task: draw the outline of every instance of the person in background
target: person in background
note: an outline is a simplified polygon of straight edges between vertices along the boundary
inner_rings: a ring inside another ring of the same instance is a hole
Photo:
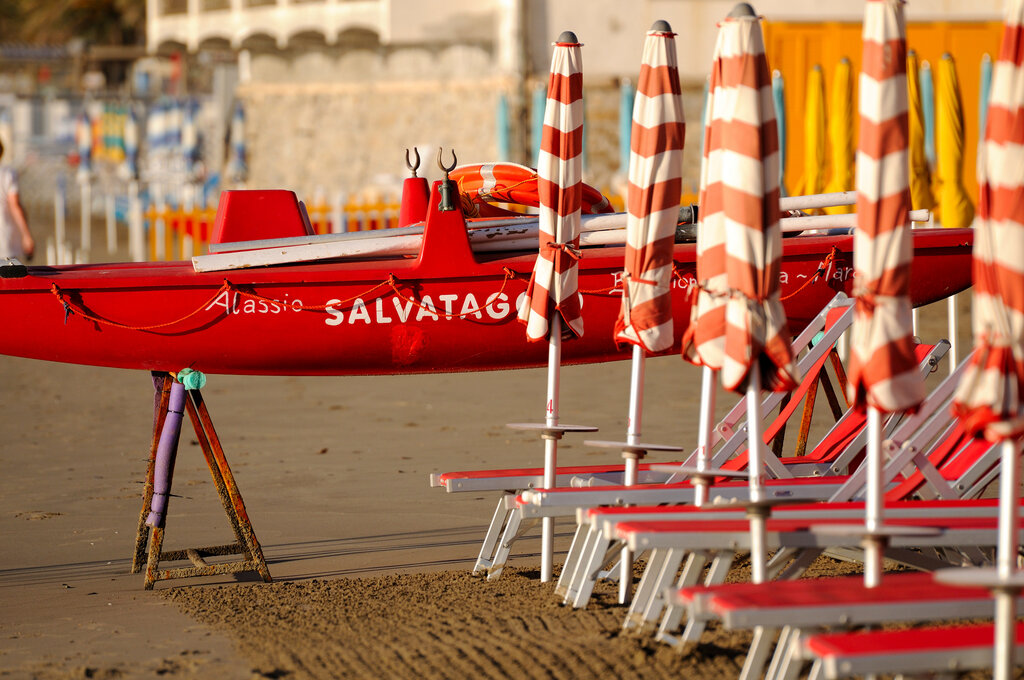
[[[0,259],[23,257],[31,261],[35,248],[35,242],[29,229],[25,213],[20,201],[16,172],[12,167],[0,164]],[[2,162],[4,150],[2,141],[0,141],[0,162]]]

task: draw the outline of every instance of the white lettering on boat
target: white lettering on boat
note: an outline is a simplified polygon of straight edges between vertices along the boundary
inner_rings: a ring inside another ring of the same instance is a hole
[[[223,307],[225,315],[276,314],[290,311],[297,312],[302,310],[303,303],[300,299],[288,300],[289,294],[285,295],[285,300],[275,299],[271,300],[255,299],[244,296],[236,292],[223,291],[203,309],[209,310],[215,307]]]
[[[680,276],[672,276],[670,286],[674,289],[689,291],[698,284],[695,278],[692,274],[688,274]],[[622,289],[622,279],[625,272],[619,271],[612,274],[613,282],[611,293],[621,293]]]
[[[486,319],[500,321],[506,319],[513,310],[509,295],[503,292],[495,292],[488,295],[482,306],[476,294],[471,292],[464,294],[447,293],[435,295],[440,304],[440,310],[432,295],[424,295],[415,300],[396,297],[376,299],[369,304],[358,297],[349,304],[336,298],[326,301],[324,310],[327,315],[323,322],[329,326],[337,326],[347,323],[379,324],[406,323],[412,318],[416,322],[427,320],[438,321],[465,318]],[[525,294],[520,294],[515,304],[516,310],[524,303]],[[243,310],[236,313],[248,313]],[[414,305],[416,310],[413,316]]]
[[[356,298],[349,316],[349,325],[353,324],[358,320],[362,320],[367,324],[371,323],[371,320],[364,303],[361,298]]]
[[[416,317],[416,321],[420,321],[428,315],[435,321],[439,319],[432,298],[428,295],[424,295],[420,300]]]
[[[427,294],[413,299],[394,296],[377,298],[368,302],[359,297],[345,301],[335,298],[326,301],[324,308],[326,315],[324,322],[327,326],[363,324],[404,324],[410,321],[468,319],[503,321],[518,311],[525,303],[525,293],[519,293],[514,303],[507,292],[495,292],[488,294],[482,305],[476,292],[462,293]],[[234,291],[223,291],[206,306],[205,311],[220,307],[225,315],[278,315],[283,313],[304,311],[301,299],[291,299],[288,293],[281,299],[255,299]]]

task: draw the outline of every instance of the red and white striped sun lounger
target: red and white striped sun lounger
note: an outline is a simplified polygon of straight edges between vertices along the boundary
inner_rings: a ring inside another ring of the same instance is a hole
[[[828,680],[879,673],[919,674],[924,673],[957,673],[991,668],[993,659],[992,651],[995,637],[994,625],[983,625],[934,627],[887,631],[871,631],[812,635],[803,640],[803,656],[814,663],[808,676],[809,680],[824,678]],[[1019,666],[1024,664],[1024,623],[1018,623],[1016,630],[1015,657],[1014,663]]]
[[[690,574],[685,569],[680,581],[682,585],[695,584],[709,555],[722,564],[708,580],[719,584],[736,556],[749,548],[749,521],[738,516],[734,519],[651,521],[624,522],[616,527],[617,538],[634,551],[653,551],[643,580],[637,589],[630,615],[643,613],[641,622],[654,622],[662,610],[664,589],[670,587],[683,556],[694,554],[701,557]],[[933,529],[935,533],[893,537],[886,551],[887,558],[916,569],[931,570],[951,566],[947,559],[909,548],[949,549],[990,548],[995,545],[996,515],[990,512],[976,516],[961,515],[954,511],[948,515],[938,512],[916,513],[911,509],[906,516],[894,515],[891,526]],[[862,546],[860,535],[838,536],[826,530],[829,525],[849,525],[852,519],[840,512],[833,515],[809,510],[803,513],[767,520],[769,548],[779,553],[769,563],[769,577],[783,579],[796,578],[822,551],[839,548],[857,550]],[[662,620],[660,637],[664,639],[678,625],[679,617],[671,618],[668,612]],[[796,561],[790,561],[797,552],[802,553]]]
[[[506,535],[495,554],[492,568],[501,568],[508,553],[510,530],[518,527],[517,522],[551,513],[557,516],[576,512],[579,525],[568,555],[556,592],[563,597],[567,595],[581,607],[585,603],[590,591],[579,600],[575,593],[581,589],[580,580],[595,578],[596,571],[577,571],[578,563],[583,559],[592,567],[597,554],[605,549],[603,541],[611,540],[612,533],[600,528],[596,530],[583,521],[592,516],[581,511],[597,506],[680,504],[692,502],[695,492],[688,482],[677,485],[647,485],[642,488],[626,487],[544,490],[527,491],[517,498],[518,516],[510,518]],[[952,395],[961,367],[934,390],[917,414],[901,423],[889,443],[893,456],[886,473],[890,479],[911,463],[928,467],[931,463],[921,452],[939,435],[951,438],[941,431],[948,421],[941,412]],[[825,477],[767,481],[769,493],[777,497],[802,498],[810,500],[848,500],[854,498],[864,484],[863,470],[857,470],[852,477]],[[980,492],[978,480],[987,463],[964,455],[957,460],[969,461],[974,467],[966,466],[952,483],[955,491],[939,472],[915,479],[916,486],[902,487],[902,496],[893,496],[891,500],[910,497],[910,493],[924,491],[924,482],[940,484],[935,496],[952,499]],[[852,433],[840,433],[834,442],[827,437],[820,445],[826,448],[846,443],[847,447],[843,455],[858,454],[865,443],[859,436],[851,438]],[[746,498],[747,486],[740,482],[719,484],[713,489],[719,499]]]
[[[682,609],[670,606],[661,616],[662,609],[668,603],[663,594],[672,583],[684,559],[688,561],[677,583],[681,586],[697,584],[703,568],[710,560],[711,567],[704,582],[709,585],[721,582],[741,544],[725,550],[708,546],[684,545],[671,535],[676,529],[667,526],[667,531],[655,540],[650,538],[647,545],[652,552],[626,619],[625,627],[650,626],[662,616],[657,638],[669,642],[676,642],[673,632],[680,624]],[[816,547],[807,546],[792,538],[773,557],[768,566],[772,578],[797,578],[824,549],[847,559],[859,559],[860,551],[856,541],[841,542],[826,538]],[[887,550],[887,557],[917,569],[928,570],[939,568],[946,564],[980,563],[988,560],[987,555],[979,552],[976,548],[992,546],[986,537],[980,544],[969,542],[958,544],[943,540],[933,543],[924,541],[920,543],[940,552],[938,556],[897,549],[900,544],[895,541]],[[996,469],[996,451],[991,443],[970,439],[955,461],[972,459],[978,468]],[[703,622],[688,621],[682,640],[694,639],[703,629]],[[971,514],[964,509],[955,507],[950,512],[958,522]],[[616,530],[616,538],[621,541],[629,540],[621,522]],[[937,513],[928,516],[937,523],[944,522],[944,517]],[[823,503],[818,506],[826,518],[830,503]],[[993,517],[993,509],[983,511],[989,518]],[[992,501],[983,501],[977,507],[982,507]],[[656,530],[649,527],[649,534]]]
[[[830,351],[852,322],[852,300],[840,292],[794,341],[795,349],[807,348],[820,330],[824,336],[813,345],[803,357],[800,368],[806,374],[816,377],[824,366]],[[468,471],[458,471],[430,474],[431,487],[440,487],[449,492],[505,491],[514,495],[523,489],[536,488],[543,484],[543,468],[514,468]],[[740,424],[746,414],[745,398],[740,400],[715,427],[712,446],[733,441],[727,456],[735,454],[744,443],[743,438],[735,436],[742,433]],[[572,478],[600,475],[612,480],[614,474],[622,475],[623,463],[602,465],[559,466],[557,487],[568,486]],[[769,393],[762,403],[762,413],[769,414],[776,409],[785,397],[785,393]],[[640,466],[642,483],[664,481],[668,475],[651,471],[650,464]],[[687,458],[686,465],[693,462],[695,452]],[[813,382],[809,379],[804,381],[808,386]]]
[[[611,508],[595,508],[585,511],[588,517],[585,523],[590,527],[582,559],[577,562],[571,572],[568,565],[563,571],[564,579],[559,581],[560,594],[566,603],[578,607],[586,606],[596,581],[595,576],[607,563],[607,559],[619,550],[618,525],[630,522],[742,519],[746,516],[744,507],[731,508],[727,505],[702,508],[689,505]],[[945,516],[972,517],[996,517],[998,509],[997,499],[971,500],[890,501],[885,504],[886,515],[897,518],[911,517],[935,518]],[[659,605],[650,598],[660,598],[661,592],[673,582],[672,577],[686,555],[679,550],[679,560],[669,559],[664,555],[652,556],[651,569],[639,586],[624,627],[629,628],[653,622],[660,611],[648,612],[647,608]],[[803,516],[812,515],[817,518],[858,520],[864,516],[864,502],[815,503],[779,507],[772,516],[778,519],[798,519]],[[684,573],[683,584],[689,578],[695,579],[710,556],[696,559]],[[975,551],[957,552],[957,556],[980,562],[988,557]],[[661,570],[671,572],[659,579],[652,575]],[[794,577],[794,569],[787,569],[789,576]],[[907,556],[904,561],[908,563],[914,558]],[[923,558],[916,563],[923,566]]]
[[[635,486],[608,486],[527,490],[518,496],[508,496],[496,512],[473,572],[487,570],[489,579],[496,578],[504,567],[513,543],[524,531],[524,519],[536,520],[543,517],[572,517],[579,508],[607,505],[682,503],[693,503],[695,488],[688,480],[671,484],[642,484]],[[810,455],[787,462],[799,467],[807,465],[806,460],[816,460],[818,467],[809,471],[817,473],[849,463],[863,450],[867,440],[863,437],[863,420],[854,419],[849,412]],[[768,497],[822,500],[843,492],[840,485],[848,479],[834,476],[766,480]],[[901,424],[897,432],[915,432],[954,389],[948,378],[937,390],[942,396],[923,408],[916,416]],[[744,499],[750,492],[746,482],[719,483],[713,490],[719,500]],[[922,352],[921,370],[925,376],[948,349],[948,342],[942,341]],[[568,563],[577,557],[574,552],[580,538],[579,532],[570,551]],[[739,470],[745,465],[745,457],[740,457],[732,464]],[[741,445],[747,443],[745,430],[736,437]],[[715,460],[711,465],[728,467],[729,463]],[[765,442],[775,435],[770,429],[766,434]],[[910,463],[908,458],[895,471]],[[854,490],[850,490],[848,497],[852,498]]]
[[[991,593],[983,587],[948,586],[936,583],[930,573],[911,573],[886,574],[879,587],[866,588],[860,576],[776,582],[768,588],[749,583],[681,588],[674,596],[677,603],[686,607],[692,620],[719,619],[725,627],[732,629],[757,629],[740,678],[760,678],[776,633],[781,629],[776,655],[766,674],[766,678],[796,678],[807,659],[807,635],[826,627],[853,627],[895,622],[988,617],[993,613]],[[899,672],[887,667],[875,666],[876,671]],[[986,662],[991,663],[991,647]]]
[[[543,484],[543,468],[521,468],[437,473],[431,475],[431,485],[444,488],[449,492],[473,492],[497,490],[503,492],[486,533],[474,573],[487,569],[492,578],[500,574],[500,567],[490,572],[496,547],[514,507],[514,499],[520,490],[535,488]],[[824,335],[810,348],[801,360],[801,369],[807,376],[797,392],[765,429],[773,437],[783,428],[811,385],[823,377],[824,367],[836,342],[852,321],[852,308],[849,298],[840,293],[793,342],[796,348],[809,347],[820,330]],[[746,413],[745,398],[740,400],[716,426],[711,444],[719,446],[713,465],[722,464],[742,449],[746,442],[745,427],[740,425]],[[623,464],[558,467],[555,487],[569,487],[576,480],[601,478],[605,484],[622,477]],[[638,481],[642,484],[663,482],[670,478],[670,474],[653,470],[651,464],[640,464],[638,468]],[[782,403],[785,394],[769,393],[763,400],[761,411],[767,417]],[[793,476],[769,455],[768,464],[777,476]],[[684,464],[694,464],[696,455],[694,451]],[[947,346],[936,353],[944,353]]]

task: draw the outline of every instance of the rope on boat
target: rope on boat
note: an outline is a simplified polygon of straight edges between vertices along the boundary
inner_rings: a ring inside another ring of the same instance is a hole
[[[192,311],[174,320],[162,323],[147,325],[131,325],[103,318],[89,312],[81,305],[71,301],[67,292],[55,283],[51,283],[50,292],[54,294],[63,306],[65,315],[65,325],[70,315],[75,314],[87,320],[103,325],[130,330],[153,330],[175,325],[188,319],[207,308],[223,293],[234,293],[240,296],[272,304],[280,302],[237,286],[224,278],[222,285],[204,302]],[[383,286],[389,286],[396,296],[434,314],[438,311],[427,307],[418,300],[401,293],[398,286],[401,282],[394,274],[389,274],[387,279],[343,300],[317,305],[289,306],[296,311],[324,311],[328,307],[335,307],[348,304],[360,298],[366,297]],[[509,280],[521,278],[519,274],[504,266],[504,279],[497,295],[503,294]],[[446,318],[462,318],[482,312],[485,308],[486,304],[475,309],[456,314],[438,313]]]
[[[151,330],[171,326],[186,320],[201,311],[215,301],[223,292],[231,290],[231,284],[226,280],[209,299],[191,312],[177,319],[163,323],[148,325],[128,325],[93,315],[80,306],[70,301],[63,290],[55,283],[51,283],[51,291],[63,305],[65,313],[65,325],[69,314],[75,314],[93,322],[109,326],[132,330]]]
[[[817,270],[813,276],[806,281],[798,288],[787,295],[780,298],[782,302],[798,294],[810,285],[818,281],[826,274],[834,260],[838,252],[837,247],[833,246],[824,260],[820,262]]]
[[[401,281],[393,274],[389,274],[389,278],[386,282],[391,288],[395,295],[401,299],[412,304],[417,307],[432,314],[438,314],[448,319],[455,318],[464,318],[468,316],[478,314],[486,308],[487,304],[480,306],[473,310],[462,312],[458,314],[451,314],[443,312],[439,312],[431,306],[429,308],[414,298],[402,294],[396,285]],[[494,297],[500,296],[504,291],[507,284],[510,280],[519,278],[518,274],[507,267],[503,267],[503,271],[505,275],[504,279],[498,293],[494,294]]]

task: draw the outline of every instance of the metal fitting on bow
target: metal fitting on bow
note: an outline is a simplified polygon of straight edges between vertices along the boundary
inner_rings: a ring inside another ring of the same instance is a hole
[[[437,158],[437,163],[439,167],[444,173],[444,178],[440,185],[440,201],[438,207],[438,211],[450,211],[455,210],[453,198],[457,190],[453,183],[449,178],[449,174],[457,165],[457,157],[453,148],[452,153],[452,161],[450,166],[445,166],[442,160],[443,149],[439,147]]]

